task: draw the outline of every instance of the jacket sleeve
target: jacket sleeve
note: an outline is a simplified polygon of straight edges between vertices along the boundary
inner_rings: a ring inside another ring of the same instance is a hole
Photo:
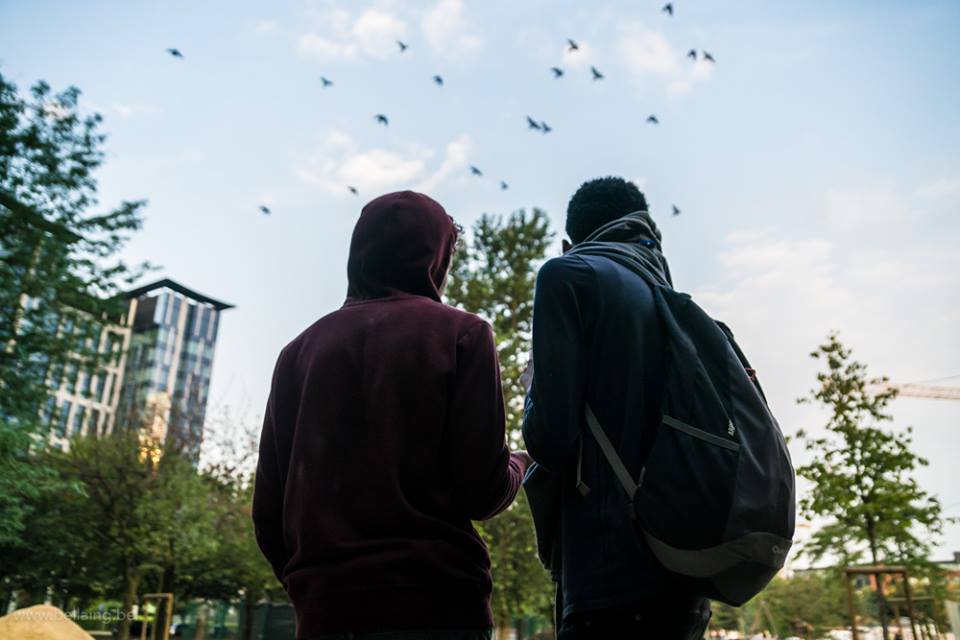
[[[539,464],[552,472],[561,472],[572,458],[580,438],[585,391],[587,358],[585,300],[594,285],[595,277],[591,267],[580,257],[566,256],[548,261],[539,271],[535,292],[532,339],[534,372],[532,385],[525,402],[523,436],[530,455]]]
[[[491,327],[485,322],[476,322],[459,337],[457,347],[457,363],[448,412],[449,435],[447,448],[448,468],[452,471],[455,502],[471,520],[485,520],[506,509],[513,501],[521,485],[527,464],[519,457],[510,453],[505,439],[505,411],[495,343]]]
[[[282,366],[283,354],[282,352],[275,369],[269,398],[267,404],[259,446],[259,454],[255,478],[252,515],[256,540],[261,551],[271,566],[276,577],[283,583],[282,572],[289,558],[283,538],[283,496],[290,451],[289,450],[290,432],[292,425],[286,424],[282,416],[292,413],[284,406],[284,382],[282,378]]]

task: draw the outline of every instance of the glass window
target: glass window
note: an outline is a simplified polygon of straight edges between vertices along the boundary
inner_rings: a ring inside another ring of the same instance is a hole
[[[70,401],[64,401],[60,408],[60,413],[56,425],[56,433],[62,437],[66,435],[68,420],[72,404]]]
[[[91,409],[90,414],[88,428],[88,432],[92,434],[100,434],[99,427],[100,415],[100,411],[96,409]]]
[[[81,434],[82,430],[83,424],[86,413],[86,407],[82,405],[78,405],[74,413],[71,429],[69,435]]]
[[[64,362],[55,362],[50,368],[48,380],[49,386],[54,389],[58,389],[61,385],[64,371]]]
[[[41,416],[42,422],[46,425],[51,426],[56,416],[56,397],[50,396],[47,400],[41,412]]]
[[[181,299],[179,295],[171,294],[173,298],[173,312],[169,321],[170,324],[176,324],[177,320],[179,316],[181,305]]]
[[[120,359],[123,347],[123,337],[117,334],[111,334],[110,341],[110,349],[112,356],[112,363],[115,365],[119,364]]]
[[[69,362],[65,364],[64,375],[66,386],[68,393],[74,393],[74,389],[76,384],[78,369],[76,362]]]
[[[91,397],[98,402],[103,402],[104,400],[102,395],[104,379],[107,375],[105,371],[100,371],[97,375],[92,377],[92,386]]]
[[[157,324],[164,324],[167,307],[167,294],[162,292],[157,297],[157,299],[154,316],[154,322]]]
[[[112,399],[111,394],[113,390],[114,374],[106,374],[106,379],[104,385],[104,395],[102,396],[106,404],[112,404]]]
[[[90,389],[90,375],[85,371],[80,371],[78,375],[77,393],[82,397],[88,397]]]

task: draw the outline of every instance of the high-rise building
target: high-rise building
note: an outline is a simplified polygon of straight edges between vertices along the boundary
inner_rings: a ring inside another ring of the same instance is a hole
[[[44,413],[50,422],[53,442],[64,447],[70,435],[86,433],[108,434],[115,428],[137,428],[164,442],[165,446],[185,453],[196,460],[199,456],[220,313],[233,306],[194,291],[170,279],[164,279],[126,293],[129,302],[126,314],[120,323],[102,328],[97,348],[102,353],[112,354],[97,372],[79,371],[76,365],[68,362],[48,378],[55,390]]]

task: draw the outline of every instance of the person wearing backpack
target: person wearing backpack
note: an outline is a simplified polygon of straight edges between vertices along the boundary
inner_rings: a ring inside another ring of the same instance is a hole
[[[570,254],[548,260],[542,267],[536,281],[533,328],[533,381],[527,397],[523,434],[528,451],[536,464],[559,477],[559,521],[556,525],[557,548],[551,550],[559,565],[549,567],[558,583],[556,624],[559,638],[638,638],[681,639],[701,637],[711,614],[707,600],[692,593],[685,581],[665,570],[634,533],[620,486],[594,441],[582,437],[583,407],[588,401],[627,459],[636,459],[649,446],[656,421],[663,374],[663,341],[650,286],[626,268],[602,257]],[[585,182],[569,201],[565,229],[574,247],[603,225],[632,212],[644,212],[636,234],[636,242],[650,245],[650,266],[670,282],[669,265],[660,250],[660,231],[647,213],[646,198],[633,183],[612,176]]]
[[[522,432],[534,463],[524,480],[537,530],[539,555],[557,582],[557,626],[560,640],[595,638],[651,638],[684,640],[702,637],[711,615],[707,596],[738,606],[760,591],[782,566],[791,544],[794,522],[794,475],[783,436],[767,406],[756,377],[726,326],[711,319],[685,294],[674,291],[660,233],[637,186],[620,178],[610,177],[587,181],[572,197],[567,210],[565,255],[548,261],[538,273],[534,305],[532,373]]]
[[[379,196],[364,207],[353,231],[347,267],[349,287],[344,306],[320,318],[285,347],[277,361],[261,434],[252,509],[256,541],[294,605],[297,640],[329,639],[424,640],[489,640],[492,636],[490,557],[471,521],[488,519],[512,504],[530,459],[525,452],[510,453],[505,437],[505,411],[492,327],[480,317],[442,303],[442,293],[457,243],[458,227],[439,203],[425,195],[408,191]]]

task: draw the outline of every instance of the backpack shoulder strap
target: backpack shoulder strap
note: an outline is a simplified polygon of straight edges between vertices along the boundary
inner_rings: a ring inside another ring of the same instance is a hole
[[[585,415],[588,428],[598,444],[602,452],[630,499],[634,499],[639,488],[638,483],[633,480],[628,470],[601,426],[589,405],[585,405]],[[579,476],[580,469],[578,464],[578,487],[583,484]]]

